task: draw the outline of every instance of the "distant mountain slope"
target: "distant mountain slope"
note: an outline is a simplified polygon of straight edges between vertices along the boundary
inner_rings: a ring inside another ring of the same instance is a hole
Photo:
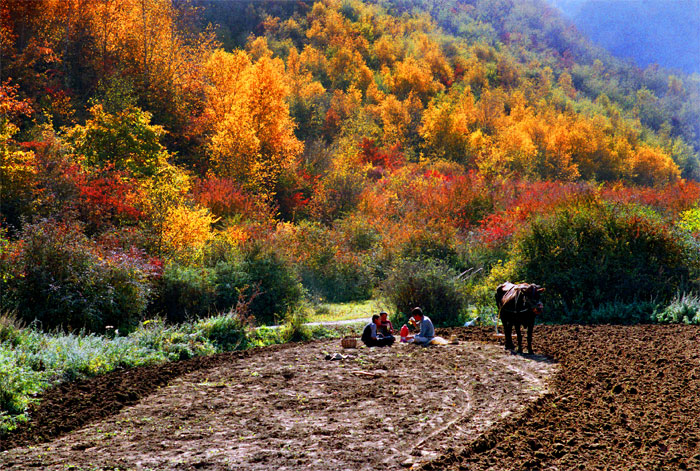
[[[700,73],[700,1],[692,0],[550,0],[551,3],[561,9],[575,23],[578,28],[595,42],[607,49],[617,57],[633,59],[637,64],[643,67],[656,63],[666,68],[679,69],[687,73]]]

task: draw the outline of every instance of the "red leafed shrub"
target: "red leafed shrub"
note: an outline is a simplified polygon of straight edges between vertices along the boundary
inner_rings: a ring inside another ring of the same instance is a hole
[[[670,212],[672,215],[676,215],[683,211],[695,206],[700,198],[700,184],[694,181],[679,180],[662,188],[642,187],[627,187],[619,184],[601,189],[601,196],[606,200],[628,204],[635,203],[660,209]]]
[[[505,185],[511,188],[512,192],[501,193],[502,198],[500,203],[504,209],[488,215],[481,222],[480,239],[488,245],[495,246],[505,243],[517,231],[526,226],[526,222],[534,215],[544,214],[565,203],[573,201],[592,191],[590,185],[553,181],[531,182],[521,182],[515,181]]]
[[[360,157],[363,163],[370,163],[375,167],[379,167],[378,171],[386,170],[391,171],[404,164],[405,159],[397,143],[388,150],[384,150],[378,147],[373,139],[363,138],[359,144],[360,150]]]
[[[225,218],[239,215],[252,220],[259,220],[261,214],[268,214],[269,210],[264,205],[242,190],[239,184],[232,179],[228,178],[221,178],[212,176],[199,181],[195,185],[193,189],[193,195],[196,202],[209,209],[216,217]]]
[[[93,176],[88,176],[84,182],[79,186],[79,197],[78,202],[80,214],[93,230],[99,230],[108,225],[132,224],[138,222],[143,216],[142,211],[138,209],[140,198],[139,190],[124,172],[116,171],[110,168]]]

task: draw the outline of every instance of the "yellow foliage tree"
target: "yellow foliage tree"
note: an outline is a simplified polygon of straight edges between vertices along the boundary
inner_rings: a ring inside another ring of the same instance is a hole
[[[164,248],[164,234],[166,230],[168,215],[173,208],[183,206],[187,199],[187,195],[191,187],[191,181],[189,176],[176,166],[167,164],[157,170],[156,175],[141,181],[141,187],[146,197],[143,202],[143,210],[150,220],[150,226],[155,240],[153,242],[155,250],[160,253]]]
[[[402,52],[395,40],[387,36],[382,36],[372,44],[372,49],[381,66],[387,66],[391,67],[402,56]]]
[[[283,169],[293,163],[294,159],[304,148],[294,135],[294,124],[290,118],[287,98],[290,92],[282,60],[263,57],[253,64],[246,52],[228,53],[222,50],[216,50],[204,66],[204,73],[208,83],[205,89],[206,101],[204,116],[211,135],[209,143],[212,170],[216,175],[236,178],[248,188],[268,198],[274,196],[274,187]]]
[[[341,47],[334,55],[329,63],[328,72],[331,83],[334,88],[345,89],[352,86],[364,91],[374,79],[373,73],[367,66],[362,56],[358,51],[345,47]]]
[[[419,97],[424,104],[437,93],[444,90],[445,87],[439,82],[434,80],[432,72],[429,65],[424,62],[420,62],[414,58],[409,56],[404,60],[396,63],[393,71],[389,73],[388,69],[384,68],[385,79],[392,93],[402,99],[407,98],[412,93]]]
[[[480,127],[481,113],[469,88],[466,88],[457,98],[453,97],[441,103],[431,103],[423,114],[423,118],[419,133],[424,140],[426,153],[431,157],[442,158],[459,162],[473,163],[472,133]]]
[[[384,134],[384,143],[390,146],[397,143],[402,144],[406,138],[409,127],[411,125],[410,100],[403,102],[399,100],[393,95],[389,95],[381,101],[377,107],[378,113],[382,123]]]
[[[91,14],[94,34],[98,39],[99,49],[97,53],[104,66],[115,58],[132,69],[131,71],[139,78],[144,88],[152,91],[188,88],[196,79],[196,68],[192,65],[202,61],[206,55],[210,53],[215,44],[213,32],[208,31],[196,36],[189,36],[176,25],[180,12],[174,2],[167,0],[103,0],[94,2],[84,9]],[[63,8],[65,2],[59,1],[59,8]]]
[[[216,222],[216,218],[211,214],[207,208],[196,207],[192,208],[186,205],[179,205],[169,210],[165,216],[163,232],[162,236],[164,249],[169,253],[181,259],[191,260],[213,236],[212,225]]]
[[[680,178],[680,170],[670,157],[661,150],[652,148],[645,146],[641,146],[632,154],[629,160],[630,179],[634,182],[639,184],[661,186],[676,181]]]

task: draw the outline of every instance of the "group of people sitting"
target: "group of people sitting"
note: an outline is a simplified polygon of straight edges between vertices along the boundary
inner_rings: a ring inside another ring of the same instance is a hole
[[[370,323],[366,325],[363,331],[361,339],[366,346],[371,347],[379,347],[390,346],[395,342],[394,331],[391,321],[388,318],[388,313],[383,311],[378,315],[373,315]],[[424,315],[420,307],[415,307],[411,312],[411,316],[409,323],[419,329],[419,333],[412,336],[406,336],[408,328],[405,324],[402,328],[401,337],[403,341],[409,342],[420,345],[428,345],[435,337],[435,332],[434,327],[430,318]]]

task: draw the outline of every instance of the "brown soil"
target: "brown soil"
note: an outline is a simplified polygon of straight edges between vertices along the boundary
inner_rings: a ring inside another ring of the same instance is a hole
[[[383,349],[346,350],[356,356],[340,361],[325,361],[325,353],[340,351],[337,341],[282,346],[115,373],[101,378],[62,386],[46,393],[40,406],[33,413],[33,426],[0,441],[0,469],[242,469],[396,469],[413,464],[424,469],[562,470],[577,469],[700,469],[700,330],[697,326],[632,326],[544,326],[536,328],[534,346],[543,356],[530,357],[506,354],[487,329],[469,328],[441,332],[458,336],[461,344],[425,349],[404,345]]]
[[[641,325],[636,326],[540,326],[535,329],[535,348],[559,362],[560,369],[551,384],[552,394],[537,401],[515,420],[505,420],[460,451],[448,454],[425,468],[429,470],[457,469],[492,470],[700,470],[700,327]],[[472,334],[465,332],[462,336],[469,338]]]

